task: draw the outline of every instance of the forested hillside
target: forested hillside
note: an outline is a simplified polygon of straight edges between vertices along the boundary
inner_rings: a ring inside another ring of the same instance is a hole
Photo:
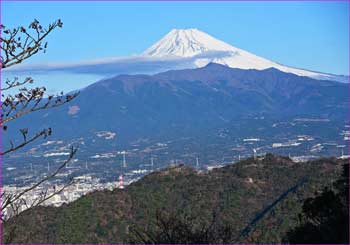
[[[333,188],[333,183],[341,176],[343,166],[347,161],[333,158],[316,160],[304,163],[296,163],[285,157],[268,154],[264,157],[252,158],[208,172],[199,172],[183,165],[171,167],[148,175],[122,190],[94,192],[72,203],[58,208],[42,207],[23,213],[18,217],[7,222],[4,227],[4,236],[11,243],[153,243],[280,243],[286,238],[287,232],[302,224],[300,217],[305,199],[317,196],[324,187]]]

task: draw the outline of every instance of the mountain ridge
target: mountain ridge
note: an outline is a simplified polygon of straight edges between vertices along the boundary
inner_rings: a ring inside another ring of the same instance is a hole
[[[273,69],[261,70],[245,70],[211,63],[203,68],[170,71],[153,75],[121,75],[99,81],[81,90],[80,95],[68,105],[43,113],[36,113],[27,117],[21,118],[18,122],[35,129],[41,124],[55,129],[58,135],[69,137],[73,132],[83,136],[92,130],[108,130],[119,133],[120,140],[128,135],[136,135],[141,130],[149,136],[156,133],[156,129],[165,132],[171,130],[172,125],[194,129],[194,125],[201,125],[198,129],[202,127],[217,127],[224,117],[228,122],[237,120],[243,116],[252,115],[259,115],[272,116],[276,118],[292,118],[296,116],[306,116],[346,120],[348,100],[348,93],[349,85],[332,81],[318,81],[308,77],[303,77]],[[69,106],[75,106],[80,109],[73,115],[68,114]],[[79,124],[80,119],[84,121],[84,125]],[[61,125],[71,125],[71,127],[65,127]]]
[[[274,67],[282,71],[297,74],[295,75],[306,76],[319,80],[331,80],[349,84],[349,75],[337,75],[325,72],[314,71],[281,64],[281,63],[267,59],[231,45],[215,38],[197,29],[192,28],[188,30],[184,29],[180,29],[172,30],[157,42],[152,45],[142,53],[125,57],[112,57],[100,59],[79,62],[65,63],[35,64],[31,65],[21,64],[15,67],[8,68],[6,72],[15,74],[23,72],[28,72],[59,71],[86,74],[94,74],[101,77],[108,76],[113,76],[119,74],[154,74],[174,69],[178,70],[188,68],[192,69],[202,67],[211,62],[227,65],[232,68],[249,69],[255,69],[262,70],[267,68]]]
[[[325,186],[329,186],[339,175],[346,160],[338,160],[334,158],[320,159],[305,163],[296,163],[285,157],[268,154],[263,157],[245,159],[235,164],[215,169],[206,173],[201,173],[191,168],[184,166],[173,166],[150,174],[122,190],[118,189],[111,191],[98,191],[90,193],[76,201],[58,208],[48,207],[38,207],[33,210],[25,211],[17,217],[4,225],[4,236],[8,236],[12,226],[17,221],[16,235],[12,243],[129,243],[131,236],[131,227],[135,226],[153,230],[157,210],[172,212],[180,216],[186,214],[199,224],[209,222],[213,211],[217,209],[217,214],[220,221],[231,224],[231,228],[234,235],[230,243],[237,242],[236,238],[243,228],[278,197],[301,180],[307,176],[308,182],[295,193],[291,193],[274,208],[273,214],[268,213],[258,224],[254,229],[262,229],[272,221],[273,229],[269,229],[259,236],[266,243],[280,243],[286,232],[297,225],[297,216],[301,206],[301,200],[314,195],[315,190],[320,190]],[[238,242],[247,243],[255,243],[258,238],[254,235],[250,237],[244,237]],[[284,225],[279,225],[281,218]]]
[[[189,29],[173,29],[162,38],[142,53],[141,56],[146,57],[156,57],[160,58],[165,57],[180,57],[184,58],[193,57],[210,52],[226,52],[226,56],[223,53],[223,57],[215,57],[215,55],[210,58],[198,58],[194,60],[195,67],[202,67],[211,62],[227,65],[233,68],[248,69],[255,69],[262,70],[267,68],[274,67],[282,71],[296,74],[297,75],[311,77],[320,80],[333,80],[345,82],[348,82],[348,76],[336,75],[328,73],[320,72],[297,68],[289,66],[263,58],[244,50],[233,46],[211,36],[210,35],[195,28]]]

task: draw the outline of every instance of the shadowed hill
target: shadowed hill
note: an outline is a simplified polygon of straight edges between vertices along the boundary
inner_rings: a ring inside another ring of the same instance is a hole
[[[228,122],[238,120],[249,115],[265,115],[266,117],[281,118],[307,117],[324,118],[342,121],[346,119],[349,98],[348,93],[349,85],[330,81],[321,81],[284,72],[272,68],[264,70],[248,70],[236,69],[213,63],[202,68],[170,71],[154,75],[121,75],[99,81],[81,90],[79,96],[70,104],[45,113],[39,112],[19,120],[18,124],[9,127],[15,134],[21,125],[26,125],[34,131],[39,124],[42,128],[48,126],[53,128],[55,133],[62,139],[71,138],[72,136],[83,137],[98,131],[112,131],[117,133],[119,143],[125,142],[142,137],[154,137],[158,135],[170,136],[175,135],[187,136],[211,128],[218,128],[224,124],[222,117]]]
[[[70,204],[58,208],[48,207],[40,207],[34,210],[24,212],[18,217],[9,221],[4,227],[4,236],[8,235],[12,227],[17,223],[12,243],[127,243],[131,241],[133,236],[132,230],[136,227],[139,232],[154,232],[157,212],[170,213],[177,217],[190,217],[191,224],[194,228],[208,225],[214,212],[221,225],[229,225],[232,235],[230,242],[252,242],[261,241],[273,243],[279,243],[286,232],[297,225],[297,215],[301,209],[301,201],[309,197],[325,186],[330,186],[340,173],[345,160],[329,159],[321,159],[304,163],[296,163],[287,158],[268,154],[256,159],[250,158],[240,162],[207,172],[198,172],[184,165],[172,167],[148,175],[123,190],[101,191],[91,193]],[[275,204],[251,230],[248,234],[240,236],[245,227],[249,224],[271,204]],[[304,179],[309,180],[295,190],[280,200],[277,198]],[[259,232],[259,224],[265,224],[265,218],[275,224],[263,232]],[[214,243],[224,242],[215,239]]]

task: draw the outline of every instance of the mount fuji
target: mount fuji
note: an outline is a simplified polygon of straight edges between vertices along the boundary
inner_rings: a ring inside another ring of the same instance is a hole
[[[170,70],[177,70],[201,68],[211,63],[217,63],[232,68],[248,70],[252,69],[259,70],[274,68],[286,73],[291,73],[295,75],[308,77],[319,80],[327,80],[348,83],[350,78],[346,75],[338,75],[301,69],[288,66],[263,58],[219,40],[197,29],[173,29],[157,42],[140,54],[123,57],[113,57],[84,61],[73,63],[21,64],[15,67],[11,67],[5,71],[13,75],[18,76],[24,72],[37,73],[53,71],[67,72],[71,74],[92,74],[102,78],[123,74],[145,74],[152,75]],[[84,88],[85,86],[78,87],[74,87],[73,82],[65,85],[73,90]],[[91,83],[85,83],[86,86]]]
[[[161,39],[149,48],[144,51],[140,56],[157,59],[155,58],[169,58],[167,59],[176,58],[193,59],[193,66],[188,68],[198,68],[203,67],[210,63],[218,63],[232,68],[249,69],[254,69],[261,70],[271,68],[275,68],[281,71],[294,74],[300,76],[305,76],[320,80],[331,80],[343,82],[347,82],[348,78],[347,76],[337,75],[295,68],[280,64],[253,54],[233,46],[215,38],[197,29],[173,29]]]
[[[318,80],[326,80],[349,83],[349,76],[345,75],[338,75],[301,69],[288,66],[263,58],[219,40],[197,29],[173,29],[157,42],[140,54],[123,57],[114,57],[71,63],[22,64],[15,67],[11,67],[5,71],[11,75],[20,76],[23,72],[38,73],[44,73],[52,71],[67,72],[71,74],[97,75],[97,77],[104,78],[124,74],[145,74],[152,75],[170,70],[196,69],[204,67],[210,63],[215,63],[226,66],[230,68],[236,68],[246,70],[262,70],[274,68],[284,72],[300,76],[309,77]],[[65,86],[71,89],[66,91],[67,92],[85,87],[74,86],[75,83],[67,82]],[[66,78],[60,79],[60,85]],[[92,83],[85,83],[86,86]]]

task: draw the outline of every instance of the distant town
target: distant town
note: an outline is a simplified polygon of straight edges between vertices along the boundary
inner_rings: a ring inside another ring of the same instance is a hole
[[[52,179],[22,197],[24,201],[18,211],[23,211],[42,196],[44,191],[47,196],[62,189],[59,193],[44,201],[42,205],[60,206],[65,203],[69,203],[90,192],[97,190],[112,190],[116,188],[122,188],[150,173],[172,165],[185,164],[202,171],[207,171],[251,157],[258,157],[270,153],[288,156],[295,162],[304,162],[321,157],[349,158],[348,147],[350,140],[350,124],[338,125],[337,133],[322,135],[322,127],[327,128],[331,121],[299,118],[289,122],[279,122],[271,123],[269,128],[264,125],[265,118],[254,118],[254,122],[260,124],[255,133],[245,137],[236,134],[235,125],[210,132],[204,137],[185,137],[178,139],[161,140],[142,138],[129,144],[122,149],[118,148],[117,132],[99,131],[92,138],[79,138],[69,142],[62,140],[46,140],[38,145],[7,157],[3,165],[3,172],[4,192],[9,193],[20,193],[50,174],[68,157],[70,145],[79,145],[79,152],[66,167]],[[10,217],[12,210],[6,210],[5,214]],[[70,179],[74,180],[70,185],[65,186]]]

